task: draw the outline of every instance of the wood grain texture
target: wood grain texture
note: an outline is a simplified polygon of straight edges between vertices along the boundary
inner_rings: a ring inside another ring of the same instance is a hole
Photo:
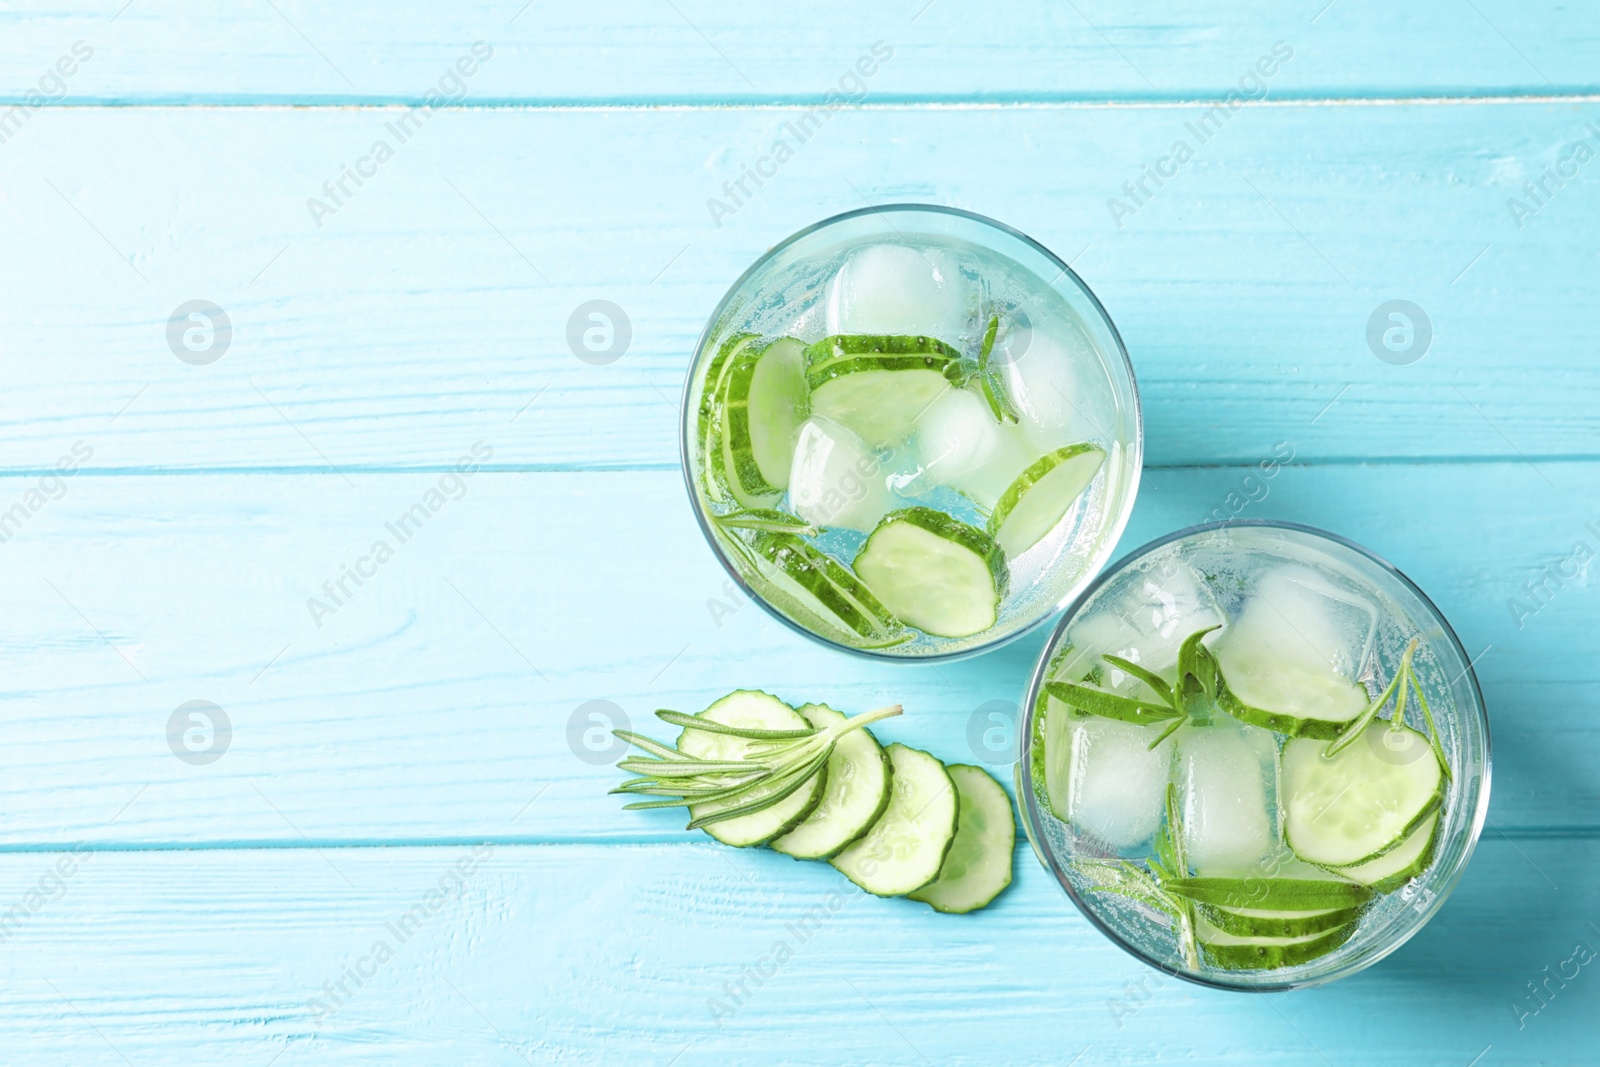
[[[676,472],[478,474],[404,545],[385,526],[439,484],[440,475],[276,476],[81,476],[1,546],[0,685],[9,711],[8,744],[0,750],[0,842],[12,847],[97,843],[195,847],[238,843],[695,840],[670,813],[625,813],[605,791],[619,776],[610,766],[581,760],[569,730],[589,700],[610,701],[646,730],[656,707],[695,711],[731,688],[749,686],[858,711],[900,701],[909,711],[881,731],[957,761],[974,759],[968,732],[974,713],[989,700],[1019,701],[1045,635],[1040,631],[990,656],[940,667],[881,664],[841,656],[801,638],[734,594],[694,525]],[[1334,529],[1395,561],[1435,599],[1477,661],[1494,728],[1493,823],[1520,836],[1600,829],[1595,678],[1594,590],[1584,578],[1561,581],[1530,600],[1523,586],[1565,563],[1580,540],[1596,551],[1600,463],[1545,465],[1558,490],[1522,464],[1291,467],[1264,481],[1239,468],[1149,472],[1122,550],[1258,497],[1239,514],[1297,520]],[[222,706],[234,724],[231,748],[215,765],[186,766],[168,749],[167,722],[178,705],[199,698]],[[307,604],[381,539],[396,555],[318,627]],[[0,502],[19,497],[28,481],[0,479]],[[1538,610],[1528,616],[1507,607],[1514,596]]]
[[[1120,951],[1082,919],[1022,846],[1014,885],[989,910],[967,917],[940,916],[920,904],[844,894],[848,884],[830,868],[763,852],[697,845],[495,847],[457,881],[468,847],[87,854],[57,889],[54,854],[0,858],[0,903],[46,896],[0,948],[0,1029],[16,1062],[183,1064],[231,1062],[318,1064],[699,1063],[1050,1064],[1238,1063],[1419,1065],[1570,1063],[1591,1037],[1600,991],[1590,965],[1536,1001],[1527,988],[1561,969],[1579,943],[1600,949],[1594,890],[1600,875],[1597,841],[1510,843],[1486,840],[1447,907],[1404,948],[1375,968],[1322,989],[1268,997],[1215,992],[1164,978]],[[416,932],[403,941],[390,928],[420,904]],[[359,988],[345,969],[366,972]]]
[[[1252,462],[1291,438],[1303,463],[1336,458],[1591,455],[1600,429],[1600,391],[1587,316],[1600,205],[1581,176],[1517,229],[1505,206],[1524,180],[1586,133],[1583,112],[1566,104],[1267,108],[1242,111],[1119,229],[1105,207],[1122,182],[1165,154],[1196,112],[1169,109],[874,111],[840,115],[719,229],[704,204],[781,130],[788,111],[468,112],[437,115],[319,229],[305,204],[400,117],[397,111],[68,110],[39,116],[0,157],[0,240],[28,253],[3,260],[0,468],[45,468],[77,438],[92,443],[96,468],[180,470],[438,467],[479,436],[493,439],[497,462],[519,468],[671,467],[676,461],[677,401],[697,332],[727,285],[772,242],[819,218],[873,201],[923,200],[975,209],[1019,226],[1074,261],[1120,325],[1140,379],[1152,466]],[[581,363],[567,344],[567,321],[582,301],[612,299],[632,318],[632,349],[609,367]],[[191,367],[167,347],[168,318],[183,301],[212,299],[232,317],[232,344],[218,363]],[[1368,348],[1368,321],[1381,303],[1401,297],[1423,306],[1435,337],[1421,362],[1393,367]]]
[[[75,39],[95,47],[95,58],[69,81],[71,98],[82,101],[292,103],[419,100],[474,40],[491,42],[495,58],[469,85],[479,102],[710,101],[722,104],[821,98],[871,43],[882,39],[897,51],[892,76],[873,86],[874,95],[904,100],[1169,98],[1224,95],[1275,40],[1292,44],[1301,64],[1287,94],[1344,97],[1592,91],[1598,85],[1592,61],[1600,33],[1581,5],[1475,0],[1476,8],[1443,0],[1399,6],[1375,0],[1298,0],[1290,4],[1196,0],[1135,9],[1107,0],[1060,5],[1026,0],[999,0],[981,11],[945,0],[863,5],[834,0],[802,7],[683,0],[668,4],[643,0],[574,6],[507,0],[494,4],[362,3],[328,6],[290,0],[218,8],[197,1],[116,3],[100,5],[12,3],[0,44],[0,94],[18,99]]]

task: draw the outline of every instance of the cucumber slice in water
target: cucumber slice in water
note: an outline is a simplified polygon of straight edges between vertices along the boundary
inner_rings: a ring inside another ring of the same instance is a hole
[[[1432,861],[1440,814],[1436,812],[1392,850],[1364,863],[1338,868],[1338,873],[1354,881],[1370,886],[1378,892],[1388,892],[1398,888],[1423,871]]]
[[[702,468],[701,487],[709,499],[719,503],[726,503],[731,497],[726,456],[723,449],[724,410],[729,376],[728,371],[735,359],[759,340],[755,334],[741,333],[730,336],[718,350],[708,367],[702,389],[697,415],[697,430]]]
[[[838,562],[796,534],[760,531],[754,534],[752,541],[756,551],[772,565],[772,570],[764,575],[768,582],[785,592],[805,610],[820,617],[834,629],[842,628],[857,639],[853,643],[874,647],[905,641],[908,636],[899,621],[858,578]]]
[[[807,416],[808,398],[805,374],[805,346],[795,338],[780,338],[759,351],[749,347],[730,361],[727,384],[726,421],[732,472],[745,492],[753,496],[774,494],[788,487],[791,462],[801,424]]]
[[[927,903],[937,911],[958,914],[970,912],[986,906],[1010,884],[1015,843],[1015,818],[1009,796],[995,779],[975,765],[950,765],[946,769],[958,792],[959,814],[956,836],[934,882],[908,894],[909,898]]]
[[[719,842],[739,847],[750,847],[787,833],[807,817],[823,793],[827,776],[825,767],[802,787],[768,809],[706,825],[703,829]],[[726,725],[769,730],[805,730],[812,726],[792,708],[772,695],[759,691],[742,690],[727,695],[696,716]],[[749,742],[737,737],[688,727],[680,733],[676,747],[684,754],[710,760],[730,760],[744,758]],[[691,805],[688,810],[694,819],[717,811],[718,802]],[[779,787],[773,787],[758,795],[769,795]]]
[[[1444,770],[1424,735],[1403,726],[1409,743],[1401,757],[1386,745],[1383,734],[1391,728],[1389,721],[1373,720],[1354,741],[1330,758],[1325,756],[1326,742],[1308,739],[1291,739],[1283,747],[1281,781],[1287,843],[1301,859],[1327,867],[1345,867],[1364,863],[1398,847],[1438,808],[1443,798]]]
[[[958,638],[980,633],[995,624],[1008,579],[1005,555],[989,535],[940,511],[925,507],[913,507],[890,513],[881,521],[853,561],[854,570],[885,606],[904,622],[938,637]]]
[[[1027,467],[1001,496],[990,517],[988,530],[1009,558],[1014,558],[1031,548],[1054,529],[1093,480],[1105,461],[1105,451],[1091,444],[1084,443],[1063,447],[1047,454]]]
[[[771,843],[772,849],[799,859],[815,859],[829,857],[864,834],[881,815],[891,796],[892,768],[886,753],[867,729],[855,729],[839,739],[827,763],[827,780],[820,801],[803,822]],[[796,710],[810,724],[822,730],[845,721],[847,716],[824,705],[808,704]]]
[[[1201,916],[1196,921],[1196,937],[1207,958],[1216,966],[1230,970],[1272,969],[1300,965],[1327,954],[1345,943],[1354,932],[1357,924],[1349,923],[1326,930],[1294,937],[1266,937],[1234,934],[1218,928]]]
[[[1168,880],[1164,885],[1173,892],[1197,903],[1232,908],[1252,908],[1306,912],[1361,907],[1375,896],[1371,888],[1333,877],[1304,878],[1298,877],[1227,877],[1209,876]]]
[[[1290,628],[1290,624],[1269,604],[1254,601],[1210,646],[1222,677],[1217,702],[1234,717],[1253,726],[1294,737],[1333,740],[1371,704],[1366,689],[1298,648],[1304,643]],[[1295,653],[1284,655],[1286,645]]]
[[[1358,920],[1362,907],[1337,908],[1313,911],[1261,908],[1226,908],[1213,905],[1196,904],[1198,913],[1220,931],[1245,937],[1295,938],[1323,933]]]
[[[943,342],[925,337],[865,336],[837,336],[824,339],[806,348],[806,376],[812,413],[825,416],[852,430],[872,447],[892,447],[908,439],[918,419],[962,374],[958,353]]]
[[[878,896],[905,895],[935,880],[954,839],[958,823],[958,793],[943,764],[928,753],[895,743],[886,748],[893,770],[890,804],[863,837],[831,859],[830,863],[859,887]]]

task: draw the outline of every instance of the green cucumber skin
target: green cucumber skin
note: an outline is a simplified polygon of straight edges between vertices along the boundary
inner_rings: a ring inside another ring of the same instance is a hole
[[[1353,882],[1317,879],[1255,878],[1245,879],[1201,876],[1174,880],[1166,884],[1169,889],[1197,903],[1236,908],[1275,908],[1281,910],[1303,909],[1309,911],[1366,905],[1375,895],[1371,889]]]
[[[1296,966],[1309,962],[1333,951],[1347,942],[1358,926],[1354,922],[1335,928],[1322,937],[1295,945],[1234,945],[1216,946],[1200,941],[1200,949],[1214,965],[1225,970],[1265,970]]]
[[[1431,865],[1437,850],[1439,838],[1438,826],[1436,822],[1428,843],[1416,860],[1406,868],[1383,879],[1370,883],[1369,887],[1377,893],[1387,893],[1399,888],[1424,871]],[[1361,866],[1357,863],[1340,867],[1324,867],[1332,873],[1347,877],[1346,871],[1352,867]],[[1442,805],[1437,805],[1427,814],[1442,819]],[[1402,843],[1409,834],[1402,836]],[[1390,849],[1378,855],[1387,854]]]
[[[1009,578],[1007,562],[1003,551],[986,532],[961,521],[941,511],[923,506],[915,506],[891,512],[882,519],[873,534],[896,523],[908,523],[947,540],[953,541],[977,555],[983,560],[994,582],[997,600],[1003,600],[1008,590]],[[860,551],[865,552],[871,541],[871,536]]]
[[[888,805],[893,789],[893,766],[883,746],[877,744],[874,737],[877,753],[877,757],[881,764],[884,776],[884,784],[876,808],[853,834],[830,851],[813,854],[799,855],[776,846],[782,835],[775,835],[768,844],[773,850],[797,860],[826,860],[836,855],[861,839],[879,819]],[[810,723],[811,719],[806,710],[814,705],[806,705],[796,710]],[[818,803],[826,791],[826,782],[823,790],[818,793]]]
[[[809,389],[816,390],[828,382],[855,372],[876,370],[895,371],[928,370],[938,373],[954,384],[964,381],[959,352],[937,339],[925,337],[861,335],[835,335],[814,343],[805,350],[806,381]]]
[[[1301,738],[1323,741],[1332,741],[1337,739],[1350,723],[1327,720],[1305,719],[1253,707],[1243,703],[1227,689],[1225,683],[1219,683],[1217,699],[1219,705],[1230,715],[1244,723],[1293,738]]]
[[[957,803],[953,805],[953,816],[951,822],[951,830],[940,853],[940,868],[943,865],[943,861],[955,839],[955,834],[959,826],[959,800],[954,782],[950,779],[947,770],[944,774],[947,786],[952,796],[957,798]],[[863,884],[845,872],[841,871],[854,884],[871,895],[886,899],[892,899],[905,895],[892,893],[880,893]],[[904,748],[928,757],[938,763],[942,769],[944,765],[929,753],[896,742],[884,748],[886,753],[895,748]],[[913,892],[937,880],[938,874],[936,870],[933,876],[921,885],[914,887],[906,892]],[[871,831],[872,825],[868,829],[861,837],[865,837]]]
[[[831,557],[796,535],[756,531],[753,540],[754,546],[766,558],[809,590],[853,632],[867,640],[892,640],[904,630],[896,616],[880,603],[860,579]],[[786,550],[799,555],[805,561],[798,574],[778,563],[778,556]]]
[[[946,907],[917,895],[929,889],[938,881],[938,877],[925,886],[906,894],[907,898],[926,903],[936,911],[946,914],[967,914],[985,908],[991,903],[1012,884],[1014,873],[1014,864],[1011,859],[1015,849],[1015,827],[1013,822],[1011,843],[1007,851],[1007,866],[1005,880],[989,897],[967,908],[956,908]],[[988,771],[974,765],[954,764],[946,766],[947,773],[956,769],[969,770],[988,775]],[[957,829],[959,833],[959,789]],[[952,836],[950,848],[954,846],[956,837]],[[1011,804],[1010,796],[1007,796],[1007,805]]]
[[[991,538],[996,537],[1001,526],[1025,494],[1046,475],[1071,458],[1091,452],[1101,453],[1104,465],[1104,449],[1086,442],[1060,448],[1048,453],[1032,463],[1015,479],[998,500],[989,518],[986,531]]]
[[[703,487],[708,497],[718,502],[726,501],[731,491],[727,484],[728,473],[723,469],[722,432],[724,393],[730,361],[734,354],[757,339],[756,334],[740,333],[728,337],[711,361],[703,384],[698,414],[697,432],[701,447],[701,460],[707,477]]]
[[[1356,923],[1364,909],[1363,905],[1326,912],[1313,912],[1302,918],[1272,918],[1241,915],[1224,907],[1198,903],[1196,907],[1207,921],[1224,932],[1241,936],[1293,938]]]

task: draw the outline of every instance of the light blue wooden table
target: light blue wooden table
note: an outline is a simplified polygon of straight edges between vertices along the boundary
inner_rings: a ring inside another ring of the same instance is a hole
[[[5,1064],[1009,1063],[1568,1064],[1596,1062],[1600,935],[1600,653],[1592,562],[1600,547],[1600,370],[1594,333],[1600,214],[1600,23],[1588,5],[1547,0],[1195,0],[1171,4],[825,0],[794,12],[693,0],[606,4],[105,0],[0,5],[0,1053]],[[829,868],[717,847],[603,795],[617,774],[583,747],[588,701],[611,701],[637,725],[658,705],[693,709],[736,685],[858,709],[901,700],[910,712],[882,733],[961,759],[975,708],[1018,697],[1043,635],[937,670],[830,655],[733,597],[689,514],[676,466],[676,400],[697,329],[725,287],[760,252],[798,227],[842,210],[904,199],[956,205],[1007,220],[1072,260],[1122,328],[1141,380],[1149,468],[1123,548],[1218,513],[1293,519],[1339,530],[1395,561],[1435,597],[1475,656],[1495,729],[1492,822],[1453,900],[1415,940],[1368,973],[1304,994],[1243,997],[1158,979],[1087,926],[1022,847],[1015,886],[988,912],[954,919],[905,902],[853,900],[802,942],[790,925],[841,886]],[[624,308],[632,334],[614,362],[580,361],[566,339],[573,310],[597,298]],[[1369,344],[1369,320],[1391,299],[1419,306],[1432,335],[1384,361]],[[782,166],[763,160],[800,111],[846,101]],[[231,731],[183,733],[192,700],[220,707]],[[168,325],[189,301],[210,301],[215,330]],[[420,501],[429,517],[400,545],[386,527]],[[1251,473],[1287,449],[1294,461],[1269,481]],[[868,76],[854,72],[875,45],[893,53]]]

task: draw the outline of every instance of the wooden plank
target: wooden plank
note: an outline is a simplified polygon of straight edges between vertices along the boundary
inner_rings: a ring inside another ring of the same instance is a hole
[[[75,39],[96,49],[89,63],[66,82],[74,99],[151,102],[341,102],[422,98],[475,40],[494,45],[493,61],[467,83],[473,100],[606,101],[716,100],[746,102],[821,98],[876,40],[896,50],[887,76],[869,82],[872,92],[890,100],[1183,98],[1227,93],[1276,40],[1295,48],[1293,73],[1277,91],[1291,95],[1420,95],[1593,90],[1597,27],[1579,8],[1546,0],[1525,4],[1480,0],[1477,13],[1445,1],[1398,6],[1371,0],[1282,4],[1204,0],[1139,11],[1105,0],[1058,6],[1033,0],[1000,0],[976,19],[960,4],[913,2],[885,8],[832,0],[800,9],[687,0],[670,5],[633,0],[581,9],[539,4],[359,3],[329,7],[300,2],[234,6],[221,11],[194,0],[104,5],[12,4],[0,45],[0,94],[20,100]]]
[[[100,470],[440,467],[479,437],[493,441],[495,463],[521,468],[675,465],[678,394],[698,329],[727,284],[770,243],[816,219],[872,201],[929,200],[983,211],[1027,230],[1075,262],[1121,326],[1141,379],[1152,465],[1252,462],[1291,438],[1301,459],[1587,454],[1600,428],[1600,392],[1585,301],[1600,203],[1576,181],[1516,228],[1505,206],[1524,178],[1590,132],[1569,105],[1279,107],[1243,112],[1118,229],[1106,201],[1170,147],[1196,113],[1180,109],[873,111],[841,116],[718,229],[705,202],[771,143],[790,112],[732,110],[582,113],[509,111],[437,117],[318,229],[305,204],[399,118],[399,112],[72,109],[41,116],[0,157],[0,239],[18,252],[3,260],[0,469],[42,469],[81,437]],[[1411,366],[1389,365],[1368,349],[1368,323],[1381,304],[1400,297],[1421,304],[1433,325],[1431,351]],[[580,304],[599,297],[620,304],[632,321],[632,348],[607,367],[580,362],[567,343],[567,324]],[[169,317],[196,298],[222,305],[234,332],[219,362],[194,367],[168,349]]]
[[[973,759],[968,727],[987,701],[1020,699],[1043,633],[977,659],[936,668],[878,663],[843,656],[804,640],[732,594],[691,518],[675,472],[478,474],[403,544],[386,526],[440,485],[441,475],[271,476],[77,476],[0,549],[0,689],[7,724],[0,759],[0,844],[20,848],[95,842],[159,847],[233,843],[636,840],[684,840],[681,820],[665,813],[625,813],[605,791],[618,777],[612,766],[583,759],[588,701],[611,701],[638,727],[660,706],[696,710],[732,687],[756,687],[860,710],[902,701],[909,712],[880,731],[953,759]],[[1239,514],[1320,524],[1369,545],[1407,571],[1439,604],[1477,660],[1494,723],[1494,824],[1525,836],[1565,828],[1593,831],[1600,789],[1592,592],[1578,575],[1574,545],[1599,550],[1600,463],[1561,463],[1536,469],[1522,464],[1289,467],[1263,481],[1238,468],[1150,472],[1124,547],[1243,505]],[[219,704],[232,722],[231,746],[217,762],[198,766],[176,759],[167,732],[176,709],[194,699]],[[335,607],[322,586],[357,564],[376,573]],[[0,504],[21,500],[32,480],[0,478]],[[1528,615],[1507,607],[1529,581],[1542,585]],[[381,538],[395,554],[380,566],[361,560]],[[335,608],[315,622],[310,597]]]
[[[1600,873],[1600,844],[1586,841],[1483,842],[1452,900],[1410,943],[1369,971],[1313,991],[1269,998],[1217,992],[1162,978],[1120,951],[1081,918],[1027,853],[1019,849],[1017,881],[993,908],[969,917],[939,916],[920,905],[847,895],[844,880],[826,866],[705,845],[499,847],[473,858],[468,848],[89,853],[57,887],[55,854],[0,857],[0,899],[8,908],[39,890],[38,909],[17,919],[0,955],[0,1027],[17,1062],[184,1064],[222,1062],[315,1064],[698,1063],[1063,1063],[1234,1062],[1417,1064],[1575,1062],[1566,1051],[1590,1037],[1600,986],[1573,957],[1575,944],[1600,951],[1591,887]],[[1542,1004],[1527,987],[1550,981]]]

